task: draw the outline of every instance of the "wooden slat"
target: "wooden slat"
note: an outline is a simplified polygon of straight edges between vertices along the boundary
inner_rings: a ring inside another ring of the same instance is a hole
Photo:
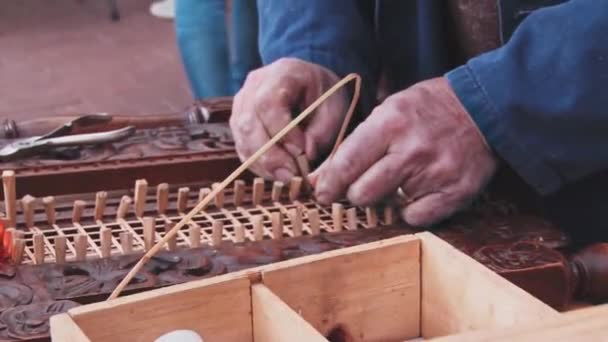
[[[262,284],[257,284],[252,286],[252,301],[253,323],[254,341],[277,342],[285,341],[296,342],[325,342],[329,341],[270,290]]]
[[[421,272],[422,278],[421,333],[424,338],[428,338],[463,332],[476,329],[512,326],[527,322],[554,318],[559,315],[556,311],[500,276],[431,233],[426,232],[415,235],[421,239]]]
[[[419,336],[420,302],[420,279],[419,240],[412,236],[403,236],[362,245],[300,258],[268,266],[262,275],[264,284],[324,335],[338,328],[342,328],[353,339],[348,341],[400,341]]]
[[[68,313],[64,313],[56,315],[50,317],[50,332],[52,341],[70,342],[89,342],[91,341],[82,331],[76,324]]]
[[[566,313],[555,319],[545,320],[538,322],[531,322],[522,324],[515,327],[491,329],[487,330],[465,333],[453,336],[448,336],[441,338],[433,339],[433,341],[442,342],[496,341],[497,342],[509,342],[513,341],[522,342],[535,342],[540,341],[563,342],[577,341],[594,342],[603,342],[608,341],[608,305],[602,305]]]
[[[252,328],[250,282],[246,275],[242,273],[220,276],[129,296],[106,302],[102,302],[72,309],[68,312],[75,322],[90,339],[97,342],[112,341],[153,341],[160,336],[169,332],[180,329],[193,330],[206,341],[252,341]]]

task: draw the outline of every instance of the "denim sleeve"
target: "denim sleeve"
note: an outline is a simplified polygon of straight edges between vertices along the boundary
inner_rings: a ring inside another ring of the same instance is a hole
[[[274,0],[258,0],[258,7],[260,23],[259,42],[260,53],[264,64],[269,64],[283,57],[294,57],[321,65],[333,71],[341,77],[352,72],[360,74],[364,78],[365,94],[374,94],[377,74],[377,58],[374,47],[373,10],[369,12],[371,1],[347,0],[318,0],[296,1]]]
[[[542,195],[552,194],[563,187],[608,168],[608,97],[605,88],[608,83],[608,1],[586,0],[573,0],[564,4],[538,10],[525,19],[508,42],[501,48],[474,58],[446,75],[457,95],[495,151]]]

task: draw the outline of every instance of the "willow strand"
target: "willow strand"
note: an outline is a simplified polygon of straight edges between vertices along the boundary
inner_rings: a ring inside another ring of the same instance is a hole
[[[355,79],[355,90],[351,102],[332,152],[330,156],[334,154],[337,148],[343,139],[349,122],[352,117],[354,110],[359,98],[361,85],[361,77],[356,74],[349,74],[324,93],[258,150],[209,193],[187,214],[149,250],[148,250],[116,287],[107,300],[116,299],[133,278],[153,256],[155,256],[166,243],[177,234],[177,232],[191,220],[197,214],[206,207],[211,200],[252,165],[258,158],[272,147],[292,129],[300,123],[322,104],[328,98],[345,85]]]

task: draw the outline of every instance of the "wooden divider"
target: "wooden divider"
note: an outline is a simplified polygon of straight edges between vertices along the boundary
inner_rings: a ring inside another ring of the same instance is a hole
[[[415,235],[421,240],[422,281],[421,324],[421,333],[424,338],[428,338],[464,332],[470,330],[512,326],[531,321],[540,321],[558,317],[558,312],[490,270],[431,233],[426,232]]]
[[[252,306],[254,342],[286,341],[293,342],[327,342],[327,339],[322,335],[311,325],[294,311],[275,294],[263,284],[256,284],[252,286]]]
[[[325,336],[334,335],[347,335],[349,341],[400,341],[419,336],[420,316],[420,279],[419,240],[412,236],[402,236],[373,243],[296,259],[268,266],[262,273],[263,283],[294,310]]]

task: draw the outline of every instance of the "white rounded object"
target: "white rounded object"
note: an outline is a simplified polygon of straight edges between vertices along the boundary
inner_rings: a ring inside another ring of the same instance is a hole
[[[165,334],[157,338],[154,342],[204,342],[201,336],[195,332],[190,330],[176,330]]]

